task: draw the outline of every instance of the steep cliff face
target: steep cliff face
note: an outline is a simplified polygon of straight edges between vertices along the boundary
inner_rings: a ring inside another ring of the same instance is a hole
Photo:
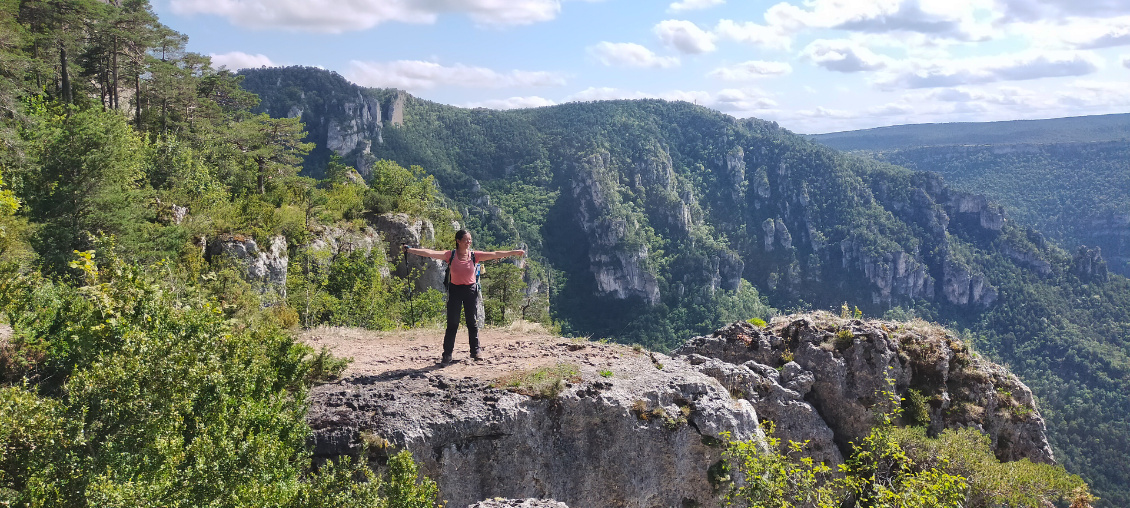
[[[296,117],[301,119],[307,132],[306,141],[316,143],[316,148],[304,163],[304,172],[311,176],[320,177],[331,154],[341,156],[344,162],[357,168],[368,179],[372,162],[370,147],[384,143],[384,127],[403,125],[405,93],[397,90],[364,88],[349,82],[338,74],[307,67],[281,68],[250,69],[239,72],[244,79],[240,86],[261,96],[262,101],[258,109],[274,117]]]
[[[1002,207],[987,200],[984,196],[960,192],[946,186],[936,174],[918,173],[911,178],[908,186],[897,186],[884,179],[875,178],[870,181],[875,198],[900,219],[923,230],[931,253],[905,252],[885,253],[878,262],[874,257],[858,256],[868,277],[879,290],[873,299],[881,301],[889,291],[892,295],[941,301],[961,307],[976,309],[989,307],[998,300],[998,291],[976,266],[957,254],[963,248],[955,236],[961,236],[975,242],[989,242],[1001,235],[1006,218]],[[1009,242],[1000,242],[1001,250],[1012,259],[1038,271],[1046,268],[1047,262],[1042,260],[1040,252],[1012,246]]]
[[[620,299],[638,297],[651,304],[657,303],[660,297],[656,277],[647,264],[648,250],[647,244],[640,241],[639,223],[616,214],[615,208],[621,205],[614,181],[610,179],[609,157],[607,153],[599,153],[587,157],[577,162],[571,193],[577,204],[576,220],[589,239],[589,254],[590,266],[599,294]],[[660,171],[659,178],[664,176]]]

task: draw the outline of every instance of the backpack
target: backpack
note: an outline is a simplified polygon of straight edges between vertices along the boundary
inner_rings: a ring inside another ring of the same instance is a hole
[[[456,250],[453,249],[450,254],[447,267],[445,268],[445,272],[443,284],[446,291],[450,292],[451,287],[450,268],[452,262],[454,261]],[[475,280],[474,287],[475,291],[478,291],[480,286],[479,284],[481,269],[481,265],[477,263],[473,249],[471,251],[471,260],[474,266],[475,272]]]

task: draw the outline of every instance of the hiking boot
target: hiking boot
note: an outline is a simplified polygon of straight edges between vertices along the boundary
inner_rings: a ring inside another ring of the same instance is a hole
[[[452,355],[448,354],[443,354],[441,360],[441,364],[453,363]]]
[[[482,358],[479,350],[472,351],[471,358],[471,359],[477,361],[481,360]]]

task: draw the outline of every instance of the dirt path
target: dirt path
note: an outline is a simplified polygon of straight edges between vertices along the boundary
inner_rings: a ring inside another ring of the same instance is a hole
[[[582,370],[595,373],[623,363],[623,359],[637,357],[648,358],[647,354],[625,346],[558,337],[548,333],[540,326],[521,322],[509,327],[492,327],[480,329],[481,361],[472,361],[469,356],[466,330],[461,328],[457,337],[453,363],[441,365],[443,330],[439,328],[386,331],[375,331],[353,328],[318,327],[301,333],[299,339],[317,349],[327,347],[335,356],[353,358],[342,377],[377,376],[395,372],[403,373],[440,371],[447,376],[493,380],[509,372],[567,363],[577,364]]]

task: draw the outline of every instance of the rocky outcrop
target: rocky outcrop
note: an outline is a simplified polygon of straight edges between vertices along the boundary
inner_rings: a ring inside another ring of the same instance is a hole
[[[976,216],[977,223],[984,229],[992,231],[998,231],[1002,229],[1005,218],[1005,214],[1003,206],[990,202],[985,196],[949,190],[948,195],[947,210],[951,215],[962,214]]]
[[[740,203],[744,198],[746,183],[746,172],[745,153],[741,146],[736,146],[726,153],[724,168],[729,180],[730,196],[734,202]]]
[[[404,123],[404,116],[405,104],[408,94],[404,91],[400,90],[396,90],[394,94],[386,103],[384,121],[393,126],[402,126]]]
[[[430,288],[444,291],[443,281],[445,268],[443,261],[417,256],[404,256],[400,246],[405,245],[419,247],[422,243],[434,241],[435,233],[434,228],[430,221],[423,219],[415,219],[403,213],[383,214],[372,219],[373,228],[378,231],[385,242],[387,258],[394,264],[393,274],[398,277],[408,277],[410,273],[418,273],[415,283],[415,290],[422,292]]]
[[[326,147],[340,155],[344,155],[357,149],[362,141],[375,139],[381,142],[381,110],[379,101],[375,98],[370,96],[365,96],[358,92],[356,96],[342,104],[343,116],[332,118],[328,121]]]
[[[911,299],[934,299],[935,281],[929,274],[929,267],[915,256],[902,251],[887,252],[879,254],[872,254],[867,251],[864,244],[853,237],[848,237],[840,243],[843,268],[855,267],[861,270],[864,276],[872,285],[872,303],[889,306],[896,302]]]
[[[997,299],[998,293],[995,287],[988,283],[984,275],[972,272],[970,268],[962,263],[956,262],[948,258],[943,263],[943,278],[941,290],[942,296],[949,302],[956,305],[965,306],[970,305],[984,307],[991,306]]]
[[[747,400],[736,399],[718,382],[683,359],[633,351],[627,347],[564,341],[546,351],[551,354],[583,353],[618,359],[608,368],[609,377],[584,363],[558,394],[529,395],[494,387],[491,382],[472,378],[450,378],[429,369],[390,372],[376,377],[356,376],[338,384],[320,386],[313,389],[308,420],[314,432],[314,455],[325,458],[358,453],[363,442],[410,450],[423,473],[436,481],[448,506],[461,507],[492,497],[557,499],[571,506],[651,507],[656,506],[713,506],[718,500],[709,471],[720,459],[720,441],[726,431],[735,439],[762,439],[756,414]]]
[[[659,301],[658,281],[647,265],[648,246],[639,240],[641,226],[613,213],[615,203],[618,199],[614,182],[609,179],[609,154],[599,153],[584,158],[576,164],[575,177],[571,185],[572,196],[577,201],[576,218],[589,240],[590,269],[595,279],[598,293],[602,296],[609,296],[620,299],[639,297],[651,305]]]
[[[360,228],[347,227],[340,225],[332,225],[330,226],[315,226],[311,228],[313,239],[309,245],[310,251],[317,253],[316,258],[323,259],[330,261],[340,256],[347,255],[358,251],[367,256],[376,248],[384,255],[385,251],[380,234],[370,226],[364,226]]]
[[[234,263],[243,273],[245,277],[260,294],[263,306],[286,302],[286,283],[288,256],[286,239],[282,236],[271,237],[269,248],[262,250],[252,237],[241,235],[225,234],[206,242],[204,249],[206,259],[211,263],[228,262]]]
[[[826,313],[781,318],[765,329],[738,322],[709,335],[691,339],[675,354],[722,360],[728,367],[709,360],[698,360],[704,371],[727,385],[741,387],[741,396],[753,404],[761,418],[777,422],[778,437],[797,441],[812,440],[813,453],[835,459],[832,443],[846,454],[850,443],[868,435],[873,421],[872,409],[893,380],[893,391],[903,397],[913,388],[928,400],[928,414],[919,416],[933,433],[952,427],[974,427],[989,435],[999,460],[1027,459],[1048,464],[1055,460],[1046,438],[1045,425],[1029,389],[1005,369],[980,358],[944,328],[922,322],[903,323],[841,319]]]
[[[1099,248],[1089,249],[1081,245],[1074,255],[1072,261],[1072,272],[1083,281],[1090,282],[1094,281],[1099,282],[1106,282],[1109,278],[1106,263]]]
[[[1020,248],[1005,241],[1001,247],[1001,253],[1021,265],[1031,269],[1042,275],[1047,275],[1051,273],[1052,269],[1051,263],[1044,257],[1040,251]]]

